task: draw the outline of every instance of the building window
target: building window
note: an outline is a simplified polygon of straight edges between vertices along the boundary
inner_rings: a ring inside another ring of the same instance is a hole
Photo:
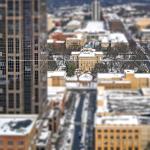
[[[15,15],[18,16],[19,16],[19,1],[16,1],[15,6]]]
[[[38,88],[35,88],[35,102],[39,102],[39,92]]]
[[[14,63],[13,58],[14,57],[10,56],[8,58],[8,72],[13,72],[14,70]]]
[[[15,30],[17,36],[19,33],[19,20],[16,20],[16,23]]]
[[[9,38],[8,41],[8,53],[13,53],[14,46],[13,42],[13,38]]]
[[[34,23],[34,32],[38,33],[38,27],[39,23],[38,25],[38,20],[39,19],[35,18]]]
[[[3,141],[1,139],[0,141],[0,145],[3,145]]]
[[[16,94],[16,108],[20,108],[20,95],[18,94]]]
[[[9,87],[9,90],[13,90],[14,88],[14,76],[12,75],[8,75],[8,79],[9,85],[8,83]]]
[[[35,65],[38,65],[38,53],[35,53]]]
[[[19,53],[19,40],[20,39],[16,38],[16,53]]]
[[[7,6],[8,10],[7,8],[8,14],[8,16],[13,16],[14,9],[14,5],[13,1],[8,1]]]
[[[14,27],[13,20],[8,20],[8,35],[13,35],[14,31]]]
[[[16,75],[16,90],[19,90],[20,88],[20,75]]]
[[[39,106],[35,106],[35,113],[39,113]]]
[[[38,75],[38,71],[35,71],[35,85],[38,85],[38,81],[39,77]]]
[[[8,141],[8,145],[13,145],[14,144],[13,141]]]
[[[20,145],[24,145],[24,141],[18,141],[17,144]]]
[[[20,67],[19,56],[17,56],[16,59],[16,72],[19,72],[20,71]]]
[[[138,130],[135,130],[136,133],[138,133]]]
[[[38,51],[38,46],[35,46],[34,50],[35,48],[35,51]]]
[[[36,12],[40,11],[39,10],[38,4],[40,4],[36,1],[38,0],[34,0],[34,11]]]
[[[123,133],[126,133],[126,130],[123,130]],[[121,87],[120,86],[120,88],[121,88]]]
[[[9,108],[14,108],[14,94],[9,94]]]
[[[135,135],[135,139],[138,139],[140,137],[137,135]]]
[[[34,42],[35,45],[38,45],[38,37],[36,35]]]

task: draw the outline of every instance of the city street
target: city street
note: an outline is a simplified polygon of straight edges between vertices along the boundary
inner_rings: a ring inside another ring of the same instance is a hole
[[[93,130],[94,116],[96,95],[96,91],[95,91],[89,90],[91,91],[83,91],[80,96],[80,103],[76,111],[75,123],[74,140],[72,146],[72,150],[88,150],[93,149]]]
[[[56,143],[56,150],[89,150],[93,149],[93,139],[94,141],[93,135],[94,131],[93,127],[94,121],[94,114],[96,107],[96,90],[84,90],[79,89],[81,90],[71,91],[70,94],[66,108],[66,112],[64,118],[64,124],[62,128],[59,133],[59,138]]]

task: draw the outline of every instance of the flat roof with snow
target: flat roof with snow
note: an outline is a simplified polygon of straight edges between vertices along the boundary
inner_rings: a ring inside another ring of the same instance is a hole
[[[98,21],[92,21],[88,22],[85,28],[79,30],[82,32],[93,33],[97,33],[106,32],[104,24],[104,22]]]
[[[115,114],[119,114],[134,115],[149,115],[150,117],[150,96],[143,96],[143,95],[140,90],[133,90],[135,91],[127,90],[106,90],[105,92],[105,96],[107,99],[107,107],[111,113]]]
[[[95,120],[95,124],[97,125],[101,124],[112,125],[138,125],[139,123],[138,118],[135,116],[112,116],[98,117],[96,115]]]
[[[65,77],[66,76],[66,72],[64,71],[49,71],[48,70],[47,75],[48,78],[53,77]]]
[[[37,120],[38,116],[39,115],[12,115],[8,114],[10,115],[0,115],[0,136],[23,136],[29,134],[33,128]]]

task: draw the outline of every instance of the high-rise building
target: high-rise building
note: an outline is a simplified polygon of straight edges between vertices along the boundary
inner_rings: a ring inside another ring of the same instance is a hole
[[[47,67],[45,47],[46,35],[46,0],[0,0],[0,113],[40,113],[42,108],[41,105],[46,100],[47,84],[46,78],[47,72]]]
[[[100,1],[98,0],[93,0],[92,3],[92,20],[95,21],[100,21]]]

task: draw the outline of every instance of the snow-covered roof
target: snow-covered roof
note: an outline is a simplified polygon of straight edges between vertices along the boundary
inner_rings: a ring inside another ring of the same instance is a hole
[[[47,72],[47,76],[48,78],[53,77],[57,77],[55,76],[60,77],[65,77],[66,76],[66,72],[64,71],[49,71]]]
[[[62,33],[63,32],[62,28],[58,27],[60,28],[58,28],[53,32],[56,33]]]
[[[111,112],[110,113],[116,114],[137,115],[141,115],[150,114],[149,110],[150,106],[150,100],[149,102],[150,96],[148,95],[144,95],[138,90],[130,91],[132,90],[105,90],[105,97],[104,102],[106,103],[105,106],[109,104],[109,108]]]
[[[49,101],[53,101],[51,100],[59,101],[63,99],[66,89],[65,87],[54,87],[48,86],[47,91],[48,95],[47,93],[48,97],[47,96],[48,100]]]
[[[38,115],[12,115],[8,114],[10,115],[0,115],[0,136],[23,136],[30,133],[34,126],[38,117]]]
[[[81,22],[77,20],[72,20],[66,25],[69,26],[81,26]]]
[[[120,20],[120,18],[117,14],[113,13],[109,13],[106,15],[109,19],[110,20]]]
[[[102,43],[109,43],[109,38],[106,36],[100,36],[99,39],[101,42]]]
[[[102,56],[103,52],[96,52],[96,50],[91,48],[85,48],[81,50],[80,53],[79,57],[95,57],[96,55],[100,55],[101,54]]]
[[[50,131],[42,131],[39,136],[36,142],[36,146],[40,147],[44,146],[48,146],[47,145],[50,139],[51,133]]]
[[[128,41],[124,34],[122,33],[111,33],[111,35],[110,33],[108,37],[109,39],[112,43],[128,43]]]
[[[86,50],[88,51],[81,51],[79,57],[95,57],[95,52],[94,51],[90,51]]]
[[[135,76],[137,78],[149,78],[150,80],[150,74],[148,73],[136,73]]]
[[[84,73],[86,74],[82,74],[79,78],[79,81],[84,81],[88,82],[92,81],[93,77],[91,74],[90,74]]]
[[[54,43],[54,40],[52,39],[48,39],[47,42],[49,44]]]
[[[128,43],[128,41],[126,37],[123,33],[115,32],[116,33],[112,33],[106,32],[108,33],[103,36],[99,36],[99,41],[100,39],[101,43],[110,43],[108,42],[115,43]]]
[[[56,40],[55,43],[62,44],[66,43],[65,42],[65,41]]]
[[[100,80],[106,80],[110,79],[111,80],[115,78],[121,79],[120,80],[124,78],[126,74],[134,74],[134,77],[137,78],[146,78],[150,79],[150,74],[148,73],[135,73],[134,70],[124,70],[124,74],[116,73],[98,73],[97,75],[97,79]]]
[[[71,55],[79,55],[81,53],[77,51],[75,52],[71,52]]]
[[[97,33],[106,32],[104,25],[104,22],[96,21],[91,21],[89,22],[88,22],[86,27],[85,28],[76,30],[76,32],[80,32],[93,33]]]
[[[108,116],[100,117],[96,116],[95,119],[95,124],[98,125],[104,124],[109,125],[138,125],[139,123],[139,121],[137,117],[135,116]]]
[[[105,79],[103,80],[108,79],[106,80],[110,79],[117,78],[121,78],[125,75],[121,74],[116,73],[118,74],[112,73],[98,73],[97,76],[98,79]]]
[[[141,32],[146,33],[150,33],[150,29],[149,28],[147,29],[143,28],[145,29],[141,29]]]
[[[100,113],[109,112],[108,108],[106,107],[97,107],[96,112],[96,113]]]
[[[83,38],[83,34],[79,33],[75,35],[77,39],[82,39]]]

